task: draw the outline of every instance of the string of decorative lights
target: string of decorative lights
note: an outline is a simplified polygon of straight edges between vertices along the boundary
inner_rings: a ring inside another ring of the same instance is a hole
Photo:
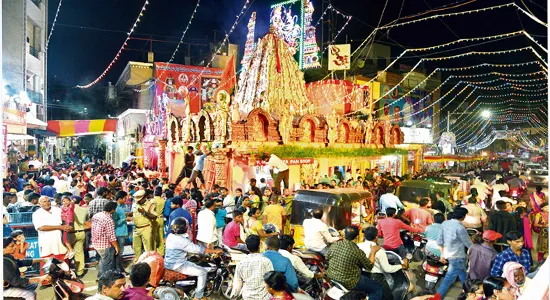
[[[508,85],[517,86],[531,86],[535,85],[542,86],[547,84],[525,84],[515,83],[511,83],[510,80],[504,77],[500,77],[495,79],[487,81],[465,81],[472,84],[480,83],[481,84],[487,84],[504,81],[505,82],[510,84]],[[547,79],[543,78],[539,78],[541,79],[528,80],[520,81],[523,82],[533,82],[540,81],[542,80],[547,81]]]
[[[536,64],[540,66],[541,63],[537,60],[533,61],[532,61],[520,63],[506,64],[502,64],[484,63],[476,65],[463,67],[443,68],[438,68],[442,71],[462,71],[469,70],[477,68],[485,67],[500,68],[516,67],[525,66]]]
[[[128,32],[125,40],[115,56],[104,71],[92,82],[85,85],[78,85],[75,87],[82,89],[88,88],[94,85],[102,79],[104,78],[106,74],[110,71],[112,67],[118,60],[122,52],[125,48],[127,46],[127,42],[131,39],[131,36],[143,16],[147,6],[150,1],[146,0],[143,5],[138,16],[129,32]]]
[[[483,55],[496,55],[512,53],[529,50],[533,47],[524,47],[524,48],[496,51],[488,51],[484,52],[480,51],[471,51],[466,53],[450,56],[444,57],[428,58],[424,58],[420,59],[418,63],[393,87],[387,91],[384,95],[381,95],[379,99],[375,100],[372,104],[378,103],[378,101],[391,93],[407,79],[422,62],[427,61],[437,61],[458,58],[462,57],[476,54]],[[433,72],[414,88],[408,92],[409,94],[426,81],[430,77],[439,69],[435,68],[437,69]],[[407,96],[406,93],[403,97]]]
[[[178,43],[172,54],[170,59],[169,60],[166,64],[166,66],[169,66],[173,61],[176,55],[191,24],[200,5],[200,0],[197,0],[196,6],[195,7],[186,26],[181,35]],[[154,84],[150,84],[147,88],[143,89],[134,89],[135,92],[141,93],[150,89],[154,87]],[[164,73],[166,70],[165,68],[157,78],[161,78]],[[155,82],[156,78],[152,78],[152,81]]]
[[[442,14],[438,14],[431,16],[426,17],[419,19],[396,24],[389,25],[385,25],[378,28],[379,30],[384,29],[402,26],[409,24],[420,22],[427,20],[434,19],[442,17],[447,17],[454,16],[463,15],[488,11],[512,6],[516,8],[527,15],[538,23],[546,27],[548,27],[546,23],[543,22],[534,16],[526,12],[514,3],[511,3],[494,6],[477,9],[471,10],[452,13]]]
[[[547,78],[547,74],[543,71],[536,71],[538,72],[525,73],[511,74],[507,73],[495,72],[491,72],[482,74],[470,75],[455,75],[456,78],[464,78],[462,79],[471,78],[477,78],[490,76],[511,77],[532,77],[536,75],[541,74],[545,77],[541,79],[540,78],[534,79],[537,80],[541,80]],[[520,79],[507,79],[510,80],[522,80]]]
[[[474,88],[463,100],[450,114],[454,114],[469,98],[475,91],[476,93],[477,88],[474,87]],[[435,118],[436,115],[440,115],[441,113],[451,102],[447,102],[446,104],[441,107],[436,111],[433,114]],[[440,123],[439,121],[437,128],[441,128],[442,124],[447,120],[443,118],[444,119],[440,119]],[[475,99],[474,99],[472,103],[476,103],[479,98],[479,96]]]
[[[546,93],[531,94],[527,95],[526,94],[512,93],[497,95],[487,95],[481,96],[484,98],[500,98],[506,96],[514,96],[525,97],[529,96],[531,97],[548,95],[548,92],[544,92]]]
[[[351,21],[352,17],[350,16],[348,16],[347,21],[345,23],[336,34],[333,39],[324,49],[320,56],[323,56],[327,49],[334,43],[336,39],[344,29],[349,23]]]
[[[236,17],[236,19],[231,27],[229,31],[225,36],[219,47],[216,50],[212,56],[212,57],[208,63],[198,76],[194,78],[190,85],[191,86],[196,83],[197,80],[201,78],[201,77],[205,71],[209,67],[216,57],[216,55],[227,42],[229,39],[229,37],[235,29],[237,25],[240,21],[242,16],[245,12],[246,9],[249,2],[249,0],[246,0],[245,3],[239,13]]]
[[[49,42],[53,33],[54,28],[59,14],[62,3],[62,0],[60,0],[56,11],[52,25],[52,26],[48,35],[44,49],[44,52],[47,53]]]
[[[198,8],[200,5],[200,0],[197,0],[196,6],[195,7],[185,28],[183,31],[179,41],[171,56],[170,60],[166,63],[166,66],[169,66],[172,62],[174,60],[175,56],[179,50],[179,49],[188,30],[193,20]],[[162,78],[162,76],[166,70],[165,68],[160,75],[157,77]]]

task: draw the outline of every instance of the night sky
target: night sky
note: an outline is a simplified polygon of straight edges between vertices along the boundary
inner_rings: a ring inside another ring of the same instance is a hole
[[[59,108],[88,106],[96,116],[100,117],[106,113],[96,104],[101,104],[104,98],[104,88],[109,81],[115,83],[128,61],[145,61],[150,45],[148,41],[130,40],[128,47],[135,50],[123,52],[115,66],[107,76],[93,88],[81,91],[71,88],[79,84],[87,84],[96,78],[110,62],[120,47],[144,2],[140,0],[97,0],[93,1],[63,0],[62,5],[48,49],[48,81],[49,102],[56,100]],[[500,34],[524,29],[546,47],[547,29],[510,7],[498,10],[465,16],[442,18],[391,29],[378,33],[377,40],[394,45],[392,56],[398,55],[404,47],[425,47],[452,41],[456,39]],[[133,37],[157,39],[164,42],[152,42],[156,61],[168,61],[196,3],[194,0],[149,0],[148,8],[134,33]],[[184,41],[207,45],[215,40],[221,41],[245,2],[236,0],[201,0],[201,4]],[[370,34],[379,21],[385,2],[381,0],[341,0],[332,2],[334,7],[345,13],[353,16],[353,20],[337,39],[337,43],[344,43],[347,35],[352,44],[352,51]],[[389,0],[381,23],[386,24],[396,19],[447,5],[464,5],[441,13],[455,12],[508,3],[512,1],[495,0],[459,1],[437,0]],[[277,1],[252,0],[249,9],[230,38],[230,42],[238,44],[242,53],[246,36],[246,25],[252,11],[257,11],[256,40],[268,31],[269,21],[269,6]],[[475,46],[471,43],[464,43],[449,49],[464,48],[440,53],[436,56],[452,55],[469,51],[491,51],[525,47],[533,44],[524,37],[516,37]],[[475,57],[438,64],[434,66],[456,66],[478,64],[482,62],[506,63],[535,60],[533,54],[514,54],[516,55]],[[529,9],[542,21],[547,22],[546,0],[523,0]],[[209,52],[208,46],[191,46],[191,54],[198,60],[206,58]],[[329,41],[326,36],[330,24],[338,31],[345,21],[340,16],[325,24],[325,43]],[[49,24],[52,24],[59,0],[49,0]],[[313,17],[314,23],[321,15],[321,0],[313,2],[316,10]],[[413,66],[417,58],[410,55],[404,62]],[[184,52],[180,54],[173,63],[183,63]],[[321,35],[320,25],[317,29],[318,41]],[[516,4],[525,9],[520,0]]]

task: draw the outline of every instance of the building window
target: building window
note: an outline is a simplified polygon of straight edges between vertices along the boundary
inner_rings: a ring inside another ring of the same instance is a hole
[[[27,30],[28,34],[27,37],[27,41],[29,44],[29,53],[33,56],[37,58],[40,56],[38,56],[41,51],[41,28],[33,23],[29,20],[27,22]]]
[[[39,8],[40,8],[40,3],[41,5],[42,0],[30,0]]]

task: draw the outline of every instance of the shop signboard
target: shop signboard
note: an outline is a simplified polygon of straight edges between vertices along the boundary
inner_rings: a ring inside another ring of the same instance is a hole
[[[392,120],[392,124],[397,124],[403,127],[415,127],[432,128],[433,124],[433,96],[422,90],[415,90],[406,96],[404,96],[406,92],[399,86],[382,98],[380,105],[384,108],[379,110],[379,117],[386,115]],[[393,88],[390,86],[381,84],[381,96],[387,93]]]
[[[302,158],[298,159],[282,159],[284,163],[285,163],[290,166],[291,165],[298,165],[307,164],[311,164],[315,161],[314,160],[313,158]]]

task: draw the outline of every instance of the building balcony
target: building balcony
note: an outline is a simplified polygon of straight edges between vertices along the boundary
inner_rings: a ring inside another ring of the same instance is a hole
[[[39,8],[40,8],[40,4],[42,3],[42,0],[30,0]]]
[[[38,92],[28,89],[27,90],[27,94],[32,103],[34,103],[39,105],[43,105],[44,98],[42,94]]]
[[[29,53],[36,58],[40,59],[39,57],[40,51],[39,51],[33,47],[29,45]]]

